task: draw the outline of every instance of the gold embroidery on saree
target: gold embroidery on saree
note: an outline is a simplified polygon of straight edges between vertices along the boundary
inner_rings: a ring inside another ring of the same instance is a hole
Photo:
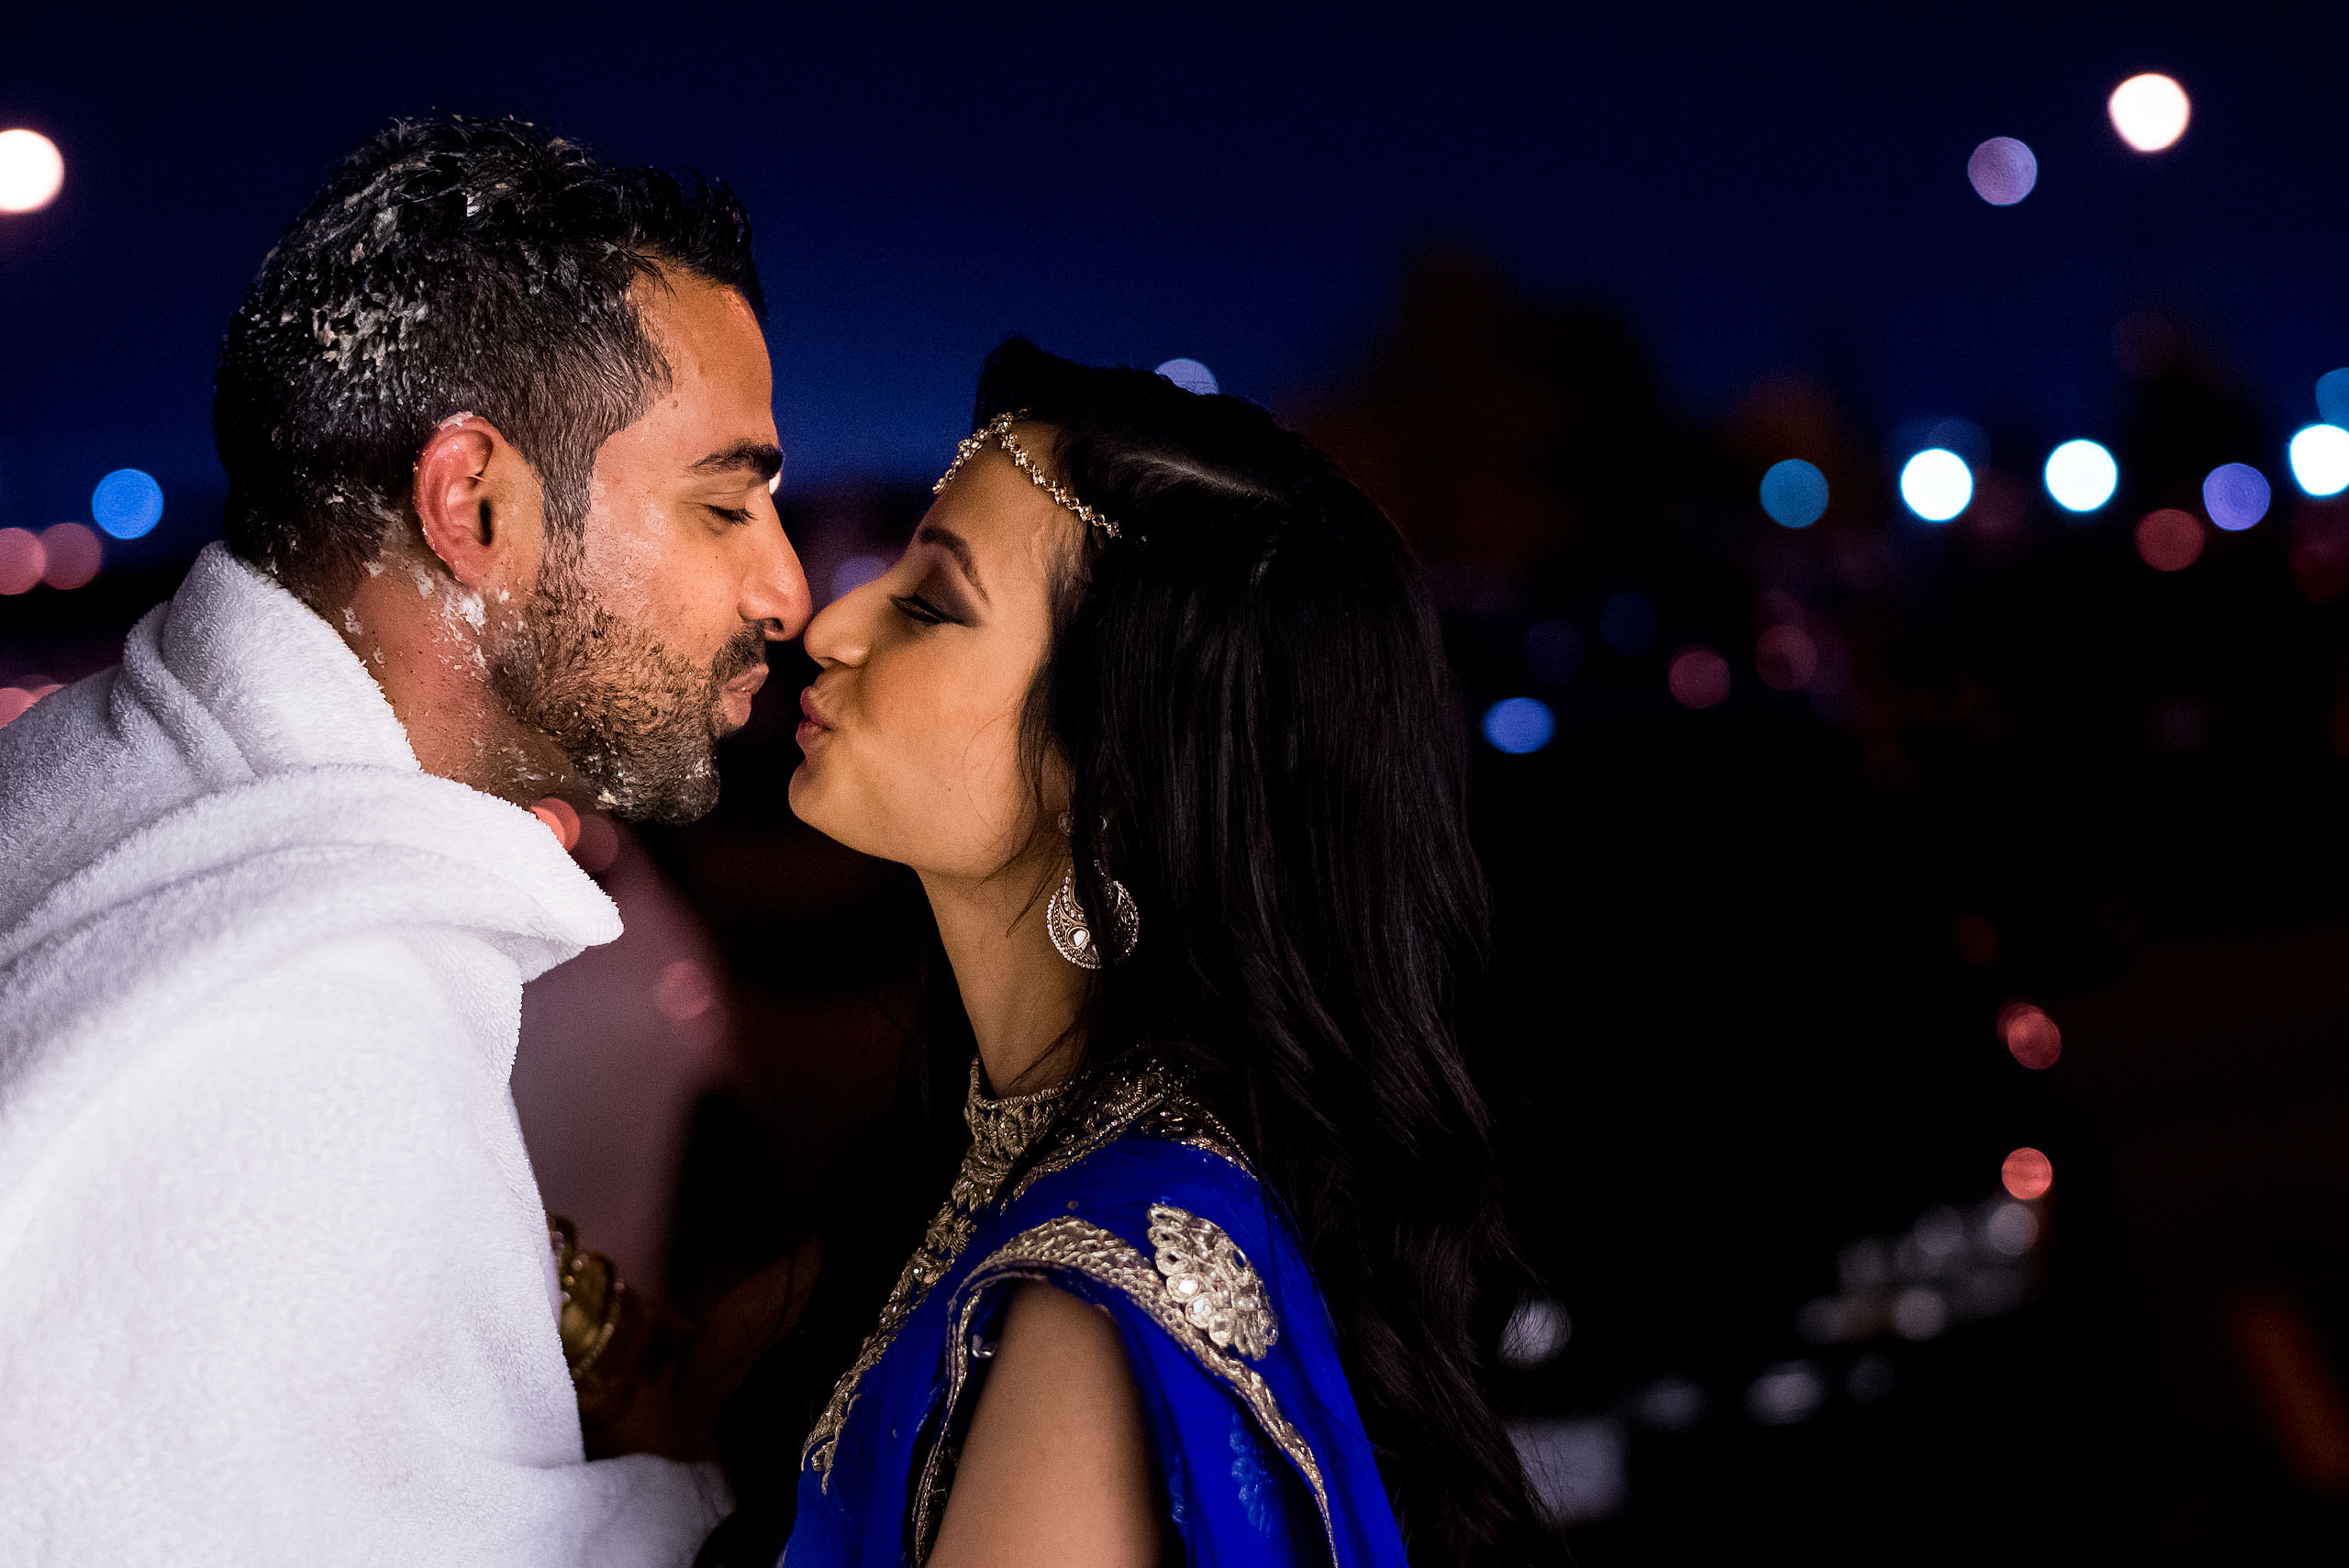
[[[980,1093],[980,1067],[974,1059],[964,1115],[974,1136],[947,1198],[885,1300],[876,1327],[840,1381],[803,1446],[801,1465],[815,1472],[826,1492],[839,1439],[863,1378],[878,1363],[930,1289],[952,1269],[1016,1160],[1058,1113],[1066,1091],[1060,1089],[1014,1098],[988,1099]]]
[[[1271,1441],[1288,1458],[1311,1490],[1334,1565],[1338,1551],[1324,1477],[1311,1447],[1285,1415],[1264,1377],[1230,1351],[1255,1359],[1277,1340],[1279,1328],[1258,1275],[1221,1228],[1169,1206],[1155,1205],[1152,1208],[1152,1242],[1158,1247],[1161,1218],[1181,1240],[1180,1259],[1204,1254],[1216,1267],[1193,1274],[1186,1262],[1179,1272],[1201,1284],[1178,1295],[1173,1273],[1112,1232],[1073,1216],[1057,1216],[1016,1236],[976,1265],[956,1293],[949,1383],[940,1430],[925,1460],[911,1519],[918,1562],[934,1540],[951,1484],[949,1437],[970,1371],[971,1324],[992,1285],[1015,1277],[1048,1279],[1063,1270],[1119,1291],[1211,1374],[1230,1387]],[[1228,1321],[1225,1340],[1195,1319],[1192,1306],[1213,1293],[1230,1297],[1223,1311],[1208,1317]]]
[[[1070,1094],[1066,1086],[1015,1098],[990,1099],[982,1095],[979,1063],[974,1060],[964,1115],[974,1138],[948,1196],[885,1300],[876,1327],[838,1384],[803,1446],[801,1466],[813,1471],[826,1492],[838,1441],[863,1379],[880,1361],[932,1287],[951,1271],[1017,1161],[1056,1118]],[[1179,1097],[1173,1078],[1154,1062],[1121,1074],[1073,1129],[1060,1136],[1053,1149],[1031,1164],[1007,1200],[1015,1199],[1039,1179],[1074,1164],[1148,1118],[1156,1134],[1218,1154],[1246,1170],[1245,1162],[1212,1115]]]
[[[1183,1312],[1193,1328],[1207,1335],[1218,1349],[1231,1349],[1248,1360],[1260,1360],[1278,1337],[1278,1327],[1260,1277],[1230,1237],[1215,1223],[1172,1206],[1156,1204],[1150,1207],[1148,1236],[1167,1295]]]

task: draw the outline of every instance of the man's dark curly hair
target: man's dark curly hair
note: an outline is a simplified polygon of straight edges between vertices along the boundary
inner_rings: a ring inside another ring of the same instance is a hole
[[[439,423],[468,412],[492,423],[533,467],[543,487],[548,528],[557,542],[574,541],[587,510],[595,453],[667,387],[669,368],[644,328],[629,290],[639,278],[676,272],[736,290],[763,317],[746,214],[724,185],[598,162],[585,148],[521,121],[453,118],[397,122],[349,156],[268,257],[226,334],[216,377],[215,442],[229,480],[226,533],[231,549],[318,605],[343,595],[406,515],[415,458]]]

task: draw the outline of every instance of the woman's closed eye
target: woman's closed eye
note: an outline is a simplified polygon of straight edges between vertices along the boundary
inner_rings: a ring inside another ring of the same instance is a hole
[[[906,617],[920,625],[930,626],[952,623],[960,624],[958,617],[945,611],[919,594],[892,595],[892,605]]]

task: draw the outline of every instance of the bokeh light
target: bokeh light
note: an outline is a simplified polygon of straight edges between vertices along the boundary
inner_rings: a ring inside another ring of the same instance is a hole
[[[1731,673],[1727,661],[1715,650],[1698,644],[1683,650],[1673,657],[1667,671],[1667,683],[1673,697],[1686,707],[1698,711],[1720,706],[1731,695]]]
[[[1776,1363],[1750,1385],[1745,1396],[1746,1412],[1753,1420],[1765,1425],[1790,1425],[1801,1422],[1818,1411],[1826,1397],[1826,1384],[1815,1363],[1798,1361]]]
[[[23,213],[36,211],[49,205],[61,190],[64,172],[62,157],[53,142],[40,133],[21,128],[0,132],[0,213]]]
[[[2118,488],[2118,465],[2108,449],[2090,439],[2075,439],[2062,443],[2049,455],[2043,470],[2044,484],[2051,496],[2064,508],[2076,514],[2099,510],[2110,501]]]
[[[1175,358],[1163,362],[1156,367],[1155,373],[1169,380],[1187,391],[1201,395],[1216,395],[1219,390],[1218,380],[1208,367],[1197,360],[1186,358]]]
[[[681,958],[663,966],[655,982],[652,996],[657,1009],[673,1022],[685,1023],[709,1011],[718,999],[716,983],[707,968],[696,959]]]
[[[2112,125],[2125,143],[2139,152],[2158,152],[2175,144],[2187,129],[2191,112],[2189,99],[2180,84],[2168,75],[2147,72],[2130,78],[2114,89],[2107,105]]]
[[[2320,377],[2315,385],[2315,397],[2321,417],[2326,422],[2349,428],[2349,366],[2331,371]]]
[[[2205,507],[2213,524],[2224,531],[2241,531],[2252,528],[2265,517],[2273,499],[2269,483],[2259,471],[2244,463],[2228,463],[2212,470],[2204,482],[2202,492]]]
[[[93,519],[106,533],[121,540],[141,538],[153,528],[162,514],[164,497],[159,484],[145,472],[127,467],[106,474],[95,488],[91,501]]]
[[[1652,651],[1661,632],[1661,617],[1653,598],[1633,589],[1612,595],[1601,607],[1599,621],[1600,636],[1611,651],[1627,657],[1635,657]]]
[[[2004,206],[2014,205],[2025,198],[2035,186],[2037,169],[2035,156],[2028,146],[2017,139],[1995,136],[1976,146],[1966,165],[1969,182],[1981,198],[1991,205]]]
[[[12,595],[23,594],[40,583],[46,570],[46,554],[39,538],[27,528],[0,528],[0,595]]]
[[[1900,471],[1899,487],[1903,501],[1916,516],[1930,523],[1946,523],[1961,514],[1973,498],[1973,475],[1964,458],[1944,447],[1930,447],[1911,456]]]
[[[1891,1314],[1893,1328],[1902,1338],[1920,1341],[1937,1338],[1948,1327],[1950,1313],[1947,1300],[1940,1291],[1927,1285],[1913,1285],[1898,1293],[1892,1303]]]
[[[1987,465],[1990,453],[1987,435],[1979,426],[1965,418],[1951,417],[1933,421],[1927,429],[1926,437],[1917,447],[1941,447],[1955,452],[1973,469]]]
[[[2044,1195],[2053,1185],[2053,1166],[2049,1157],[2036,1148],[2023,1147],[2015,1150],[2005,1158],[2000,1172],[2001,1184],[2011,1196],[2021,1201],[2033,1201]]]
[[[1818,671],[1819,656],[1816,642],[1801,626],[1784,624],[1765,629],[1756,642],[1756,670],[1765,684],[1778,691],[1795,691],[1808,684]]]
[[[39,539],[45,559],[42,580],[51,587],[62,590],[78,589],[96,576],[103,563],[103,544],[97,532],[83,524],[68,522],[44,529]]]
[[[2053,1066],[2061,1056],[2062,1041],[2060,1028],[2043,1009],[2032,1004],[2017,1002],[2002,1008],[1997,1024],[2000,1039],[2015,1060],[2024,1067],[2037,1072]]]
[[[2195,515],[2177,508],[2162,508],[2147,515],[2137,525],[2134,537],[2138,553],[2147,565],[2165,573],[2183,571],[2200,558],[2206,544],[2203,524]]]
[[[4,727],[17,718],[37,703],[61,688],[37,676],[15,684],[0,687],[0,727]]]
[[[1983,1223],[1984,1239],[1991,1250],[2008,1258],[2020,1258],[2025,1255],[2037,1241],[2039,1231],[2037,1218],[2030,1208],[2021,1203],[2001,1200],[1991,1210]]]
[[[844,559],[833,572],[829,584],[831,597],[838,600],[879,577],[888,570],[891,563],[885,557],[875,554],[856,554]]]
[[[1854,1362],[1846,1377],[1846,1391],[1854,1401],[1865,1406],[1879,1405],[1895,1392],[1898,1379],[1896,1371],[1889,1358],[1880,1353],[1872,1351],[1862,1355]]]
[[[1515,697],[1497,702],[1486,712],[1482,729],[1488,742],[1506,754],[1521,755],[1538,751],[1551,741],[1555,732],[1555,717],[1548,705],[1531,697]]]
[[[540,800],[529,808],[530,813],[548,826],[566,851],[572,851],[578,842],[581,819],[575,808],[563,799],[550,796]]]
[[[1636,1394],[1632,1407],[1637,1418],[1647,1426],[1668,1432],[1687,1431],[1704,1418],[1709,1403],[1702,1387],[1684,1376],[1665,1376]]]
[[[1814,465],[1800,459],[1787,459],[1774,465],[1764,476],[1760,488],[1761,505],[1774,520],[1789,528],[1803,528],[1819,519],[1829,504],[1829,488],[1823,473]]]
[[[1572,1337],[1572,1319],[1564,1305],[1553,1299],[1532,1296],[1520,1304],[1506,1326],[1497,1347],[1500,1359],[1508,1365],[1522,1370],[1545,1364],[1564,1351]]]
[[[618,856],[619,846],[618,832],[610,820],[602,814],[591,811],[581,815],[576,840],[570,849],[574,860],[590,874],[600,874],[608,870]]]
[[[2327,422],[2306,427],[2293,436],[2288,449],[2288,462],[2296,482],[2310,495],[2319,497],[2332,496],[2349,487],[2349,430]]]

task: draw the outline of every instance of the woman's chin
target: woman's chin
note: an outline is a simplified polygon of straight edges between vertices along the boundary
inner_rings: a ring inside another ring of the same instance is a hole
[[[828,830],[819,817],[823,816],[818,803],[821,792],[813,775],[816,766],[811,759],[804,758],[789,777],[786,792],[786,798],[792,812],[801,820],[820,832]]]

